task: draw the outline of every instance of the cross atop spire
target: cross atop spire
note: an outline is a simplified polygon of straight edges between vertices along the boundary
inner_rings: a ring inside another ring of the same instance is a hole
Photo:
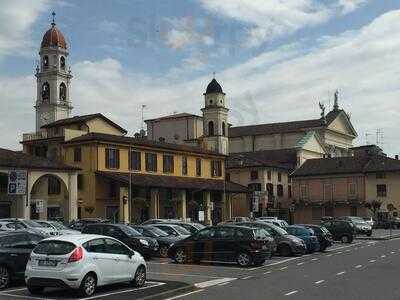
[[[216,72],[214,70],[213,75],[213,79],[215,79],[215,76]]]
[[[53,11],[52,14],[52,21],[51,25],[54,27],[56,25],[55,20],[56,13]]]

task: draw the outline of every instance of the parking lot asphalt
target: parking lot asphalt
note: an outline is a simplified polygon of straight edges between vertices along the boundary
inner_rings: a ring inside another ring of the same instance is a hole
[[[203,262],[199,264],[177,264],[168,259],[153,259],[147,262],[148,268],[148,281],[146,286],[142,288],[132,288],[128,285],[116,285],[102,288],[92,297],[84,299],[176,299],[190,299],[197,297],[204,300],[202,293],[212,293],[215,287],[228,286],[236,286],[240,281],[259,280],[277,270],[281,273],[278,279],[286,282],[294,270],[292,266],[298,267],[314,264],[318,270],[318,263],[332,257],[339,258],[340,263],[347,261],[350,253],[354,253],[360,250],[384,242],[378,241],[355,241],[351,244],[336,243],[325,252],[295,257],[274,257],[266,262],[263,266],[246,268],[241,268],[234,264],[223,264]],[[20,283],[0,292],[0,299],[81,299],[77,293],[72,291],[49,290],[41,297],[32,297],[23,285]],[[328,263],[328,268],[335,267],[335,263]],[[217,298],[211,295],[207,299]],[[291,273],[285,272],[290,267]],[[349,264],[354,263],[351,258]],[[247,286],[242,288],[248,290]]]

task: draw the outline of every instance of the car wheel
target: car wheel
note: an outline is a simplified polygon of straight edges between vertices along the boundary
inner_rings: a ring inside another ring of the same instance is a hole
[[[187,256],[184,249],[182,248],[178,248],[175,253],[174,258],[175,262],[180,264],[184,264],[187,260]]]
[[[262,260],[257,261],[253,264],[255,264],[255,266],[262,266],[265,262],[267,260],[264,259]]]
[[[278,247],[278,251],[280,255],[280,256],[284,256],[284,257],[288,256],[292,256],[292,251],[290,247],[290,246],[283,244]]]
[[[341,242],[344,243],[349,243],[349,237],[346,235],[345,235],[341,237]]]
[[[368,232],[367,235],[369,238],[372,234],[372,232]]]
[[[249,254],[245,252],[242,252],[237,255],[237,261],[238,265],[242,267],[246,267],[250,266],[252,262],[252,258]]]
[[[168,257],[168,249],[170,249],[166,246],[162,246],[162,248],[161,246],[159,250],[160,254],[160,258],[161,257],[165,258]]]
[[[88,273],[83,279],[81,283],[80,289],[81,293],[84,297],[88,297],[93,295],[95,293],[97,285],[97,279],[94,273]]]
[[[7,288],[10,282],[10,272],[6,266],[0,266],[0,290],[3,289]]]
[[[133,284],[136,287],[141,287],[145,285],[146,281],[146,268],[142,265],[137,268],[134,279]]]
[[[35,295],[37,295],[43,293],[44,287],[36,286],[32,286],[28,284],[27,287],[28,290],[30,294]]]

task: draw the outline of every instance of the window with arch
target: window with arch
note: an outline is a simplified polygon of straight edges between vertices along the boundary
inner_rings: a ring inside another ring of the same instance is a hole
[[[44,69],[48,68],[49,64],[49,59],[47,55],[43,57],[43,67]]]
[[[208,126],[208,132],[209,136],[213,136],[214,134],[214,123],[213,121],[209,121]]]
[[[222,122],[222,135],[225,136],[226,136],[226,126],[225,122]]]
[[[45,82],[44,84],[43,82],[41,94],[43,102],[44,101],[48,101],[50,98],[50,86],[48,82]]]
[[[65,61],[65,57],[63,56],[61,56],[60,61],[60,68],[63,70],[65,70],[66,65]]]
[[[66,87],[65,83],[61,83],[59,89],[59,99],[62,101],[66,101]]]

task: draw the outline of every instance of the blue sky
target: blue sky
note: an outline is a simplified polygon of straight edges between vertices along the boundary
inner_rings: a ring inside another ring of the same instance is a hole
[[[273,122],[315,118],[319,116],[318,101],[331,105],[335,89],[340,91],[340,104],[351,114],[353,123],[359,133],[358,145],[366,142],[365,133],[370,133],[369,143],[375,141],[374,132],[381,127],[385,134],[383,147],[390,154],[400,153],[397,130],[400,113],[398,106],[400,64],[394,64],[400,57],[400,2],[392,0],[238,0],[79,1],[17,0],[0,2],[0,127],[7,133],[0,136],[0,146],[18,149],[22,133],[34,131],[34,113],[35,81],[33,75],[41,38],[50,25],[50,13],[55,9],[57,26],[64,34],[70,46],[69,62],[74,76],[71,92],[75,115],[97,112],[104,113],[133,133],[140,127],[140,105],[147,104],[146,118],[183,111],[199,113],[203,102],[202,94],[214,70],[226,93],[231,112],[230,122],[235,125]]]

